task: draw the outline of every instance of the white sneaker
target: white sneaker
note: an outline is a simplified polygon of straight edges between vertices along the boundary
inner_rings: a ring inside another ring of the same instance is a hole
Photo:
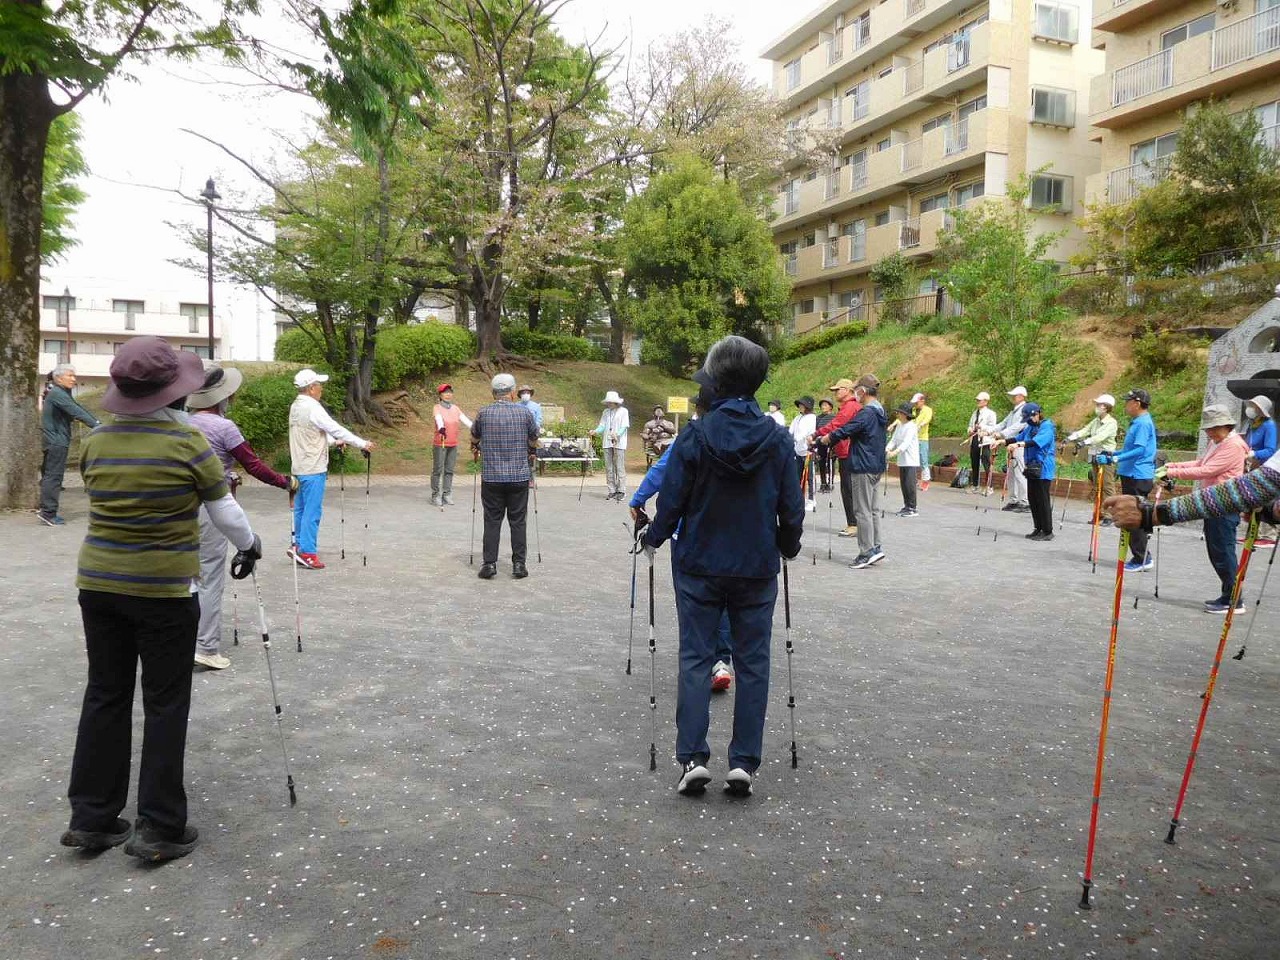
[[[728,690],[732,683],[732,674],[727,664],[723,661],[717,661],[713,668],[713,673],[711,685],[711,689],[718,692]]]
[[[200,665],[212,670],[223,670],[231,665],[230,659],[219,654],[207,655],[209,654],[196,653],[194,657],[195,664]]]
[[[724,785],[725,792],[734,797],[746,797],[751,795],[752,791],[753,775],[742,768],[733,768],[726,777]]]
[[[702,794],[710,781],[711,777],[706,767],[694,759],[684,763],[682,770],[682,777],[677,786],[677,792],[683,795],[689,796]]]

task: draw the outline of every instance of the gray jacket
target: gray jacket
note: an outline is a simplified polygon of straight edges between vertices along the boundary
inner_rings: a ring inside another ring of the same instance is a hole
[[[1026,401],[1013,408],[1007,416],[999,423],[995,429],[998,434],[1006,440],[1011,440],[1022,432],[1026,425],[1022,418],[1022,411]]]
[[[54,382],[44,400],[42,415],[42,442],[44,447],[70,446],[70,427],[72,419],[79,420],[91,428],[98,426],[100,421],[74,400],[69,390]]]

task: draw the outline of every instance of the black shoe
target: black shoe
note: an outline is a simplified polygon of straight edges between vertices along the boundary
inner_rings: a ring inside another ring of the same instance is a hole
[[[521,561],[514,561],[513,564],[512,575],[514,579],[522,579],[528,577],[528,571],[525,563]]]
[[[1030,540],[1034,540],[1038,539],[1042,536],[1042,532],[1038,529],[1027,535],[1023,538]]]
[[[1016,512],[1026,513],[1030,513],[1031,511],[1029,504],[1021,503],[1015,505]]]
[[[183,857],[191,853],[197,844],[198,831],[189,824],[178,837],[167,837],[152,828],[144,818],[139,818],[131,837],[125,845],[125,853],[143,860],[153,862],[161,862]]]
[[[695,758],[683,764],[682,776],[677,786],[677,792],[686,796],[701,795],[712,778],[703,762]]]
[[[1040,542],[1048,542],[1053,540],[1055,535],[1051,532],[1044,532],[1039,539]]]
[[[497,568],[495,563],[483,563],[478,573],[478,578],[487,580],[492,579],[497,575]]]
[[[112,848],[128,840],[132,831],[132,827],[127,820],[117,818],[112,829],[107,831],[92,831],[69,829],[60,837],[61,846],[79,848],[88,854]]]

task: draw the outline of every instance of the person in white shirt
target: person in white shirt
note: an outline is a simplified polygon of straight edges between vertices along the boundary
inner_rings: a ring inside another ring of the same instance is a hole
[[[336,422],[320,404],[324,384],[330,377],[307,368],[295,374],[294,383],[299,392],[289,411],[289,439],[291,459],[291,471],[298,479],[299,485],[294,504],[294,524],[296,541],[287,554],[298,565],[308,569],[323,569],[325,565],[318,559],[317,546],[329,460],[329,445],[350,444],[360,449],[366,458],[374,448],[373,443],[359,437]]]
[[[629,413],[617,391],[609,390],[603,400],[604,408],[598,427],[592,432],[603,435],[603,448],[608,492],[605,499],[622,502],[625,496],[626,473],[625,468],[625,455],[629,425]]]
[[[1012,512],[1030,512],[1023,448],[1017,447],[1008,451],[1006,464],[1008,495],[1007,501],[1002,510]],[[1027,426],[1022,418],[1022,412],[1027,400],[1028,392],[1026,387],[1019,385],[1006,392],[1015,406],[990,434],[997,445],[1011,443]]]
[[[917,486],[921,464],[917,424],[912,418],[914,411],[913,403],[904,403],[895,410],[896,421],[894,429],[886,448],[886,456],[897,461],[899,479],[904,507],[895,515],[905,518],[918,516],[917,501]]]
[[[780,426],[787,428],[785,416],[781,411],[781,400],[777,399],[773,399],[768,402],[766,415],[774,420]]]
[[[796,400],[795,405],[800,412],[793,418],[789,430],[793,440],[798,469],[802,484],[802,492],[806,499],[806,510],[810,512],[816,511],[814,479],[809,447],[811,437],[816,429],[816,417],[813,411],[814,403],[813,397],[805,395]]]
[[[968,487],[969,492],[976,493],[981,484],[981,477],[983,469],[989,466],[993,449],[989,435],[996,428],[997,416],[989,406],[989,395],[985,390],[976,395],[977,407],[969,419],[967,431],[970,456],[970,481]]]

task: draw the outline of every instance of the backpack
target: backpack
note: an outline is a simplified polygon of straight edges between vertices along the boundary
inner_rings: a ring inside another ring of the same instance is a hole
[[[956,466],[959,462],[958,457],[954,454],[948,454],[938,459],[934,464],[934,466],[941,467],[951,467]]]
[[[953,488],[962,488],[970,485],[971,475],[971,469],[968,467],[961,467],[957,472],[950,485]]]

